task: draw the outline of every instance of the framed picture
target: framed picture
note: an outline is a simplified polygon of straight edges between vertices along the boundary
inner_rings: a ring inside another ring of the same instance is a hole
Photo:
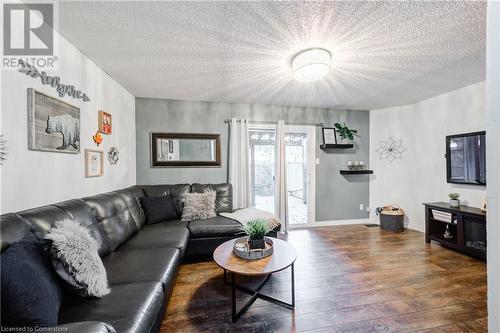
[[[336,132],[335,128],[325,127],[323,127],[322,130],[323,140],[323,144],[337,144],[336,133]]]
[[[71,153],[76,154],[80,152],[80,109],[63,101],[31,88],[28,88],[27,92],[28,96],[28,149],[32,150],[56,152]]]
[[[99,127],[99,131],[103,134],[111,134],[112,132],[112,115],[104,111],[99,111],[98,117]]]
[[[85,177],[89,178],[90,177],[98,177],[103,175],[104,161],[103,156],[103,152],[97,150],[85,149]]]

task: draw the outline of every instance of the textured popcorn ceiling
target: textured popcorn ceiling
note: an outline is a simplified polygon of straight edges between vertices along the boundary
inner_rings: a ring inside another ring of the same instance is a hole
[[[374,109],[411,103],[465,86],[485,79],[485,36],[486,2],[202,2],[61,2],[59,6],[59,30],[63,35],[136,96],[175,99],[327,107],[354,109]],[[334,61],[331,73],[324,80],[309,84],[295,82],[290,71],[290,58],[297,52],[308,47],[321,47],[332,51]]]

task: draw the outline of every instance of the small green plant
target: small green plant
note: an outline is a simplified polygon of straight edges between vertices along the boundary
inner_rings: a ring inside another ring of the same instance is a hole
[[[344,121],[343,125],[339,123],[335,123],[334,125],[336,129],[336,131],[339,135],[341,139],[348,139],[352,141],[352,139],[353,141],[355,136],[360,136],[356,133],[359,132],[355,129],[349,129]]]
[[[268,222],[266,220],[262,219],[255,219],[250,221],[245,225],[241,227],[241,230],[253,240],[256,239],[263,239],[266,234],[270,231]]]
[[[450,199],[455,200],[459,200],[457,199],[461,196],[460,195],[459,193],[449,193],[449,195],[448,195]]]

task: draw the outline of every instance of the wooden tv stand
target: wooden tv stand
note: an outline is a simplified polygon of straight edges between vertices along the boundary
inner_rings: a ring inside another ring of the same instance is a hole
[[[424,203],[425,209],[425,237],[426,243],[434,241],[446,247],[466,254],[481,260],[486,260],[486,212],[478,208],[463,206],[456,208],[450,207],[449,203],[441,202]],[[447,222],[441,221],[435,218],[433,211],[442,212],[451,214],[451,222]],[[448,239],[444,236],[447,225],[449,232]]]

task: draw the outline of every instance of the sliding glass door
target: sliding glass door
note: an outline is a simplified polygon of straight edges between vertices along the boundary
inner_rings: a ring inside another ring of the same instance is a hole
[[[285,156],[287,168],[287,183],[288,217],[290,227],[299,226],[306,226],[314,220],[314,173],[315,169],[314,156],[314,126],[292,126],[285,127]],[[276,126],[272,124],[252,124],[249,128],[251,187],[251,205],[257,208],[275,213],[276,193]]]
[[[275,196],[276,188],[275,183],[276,161],[276,131],[275,126],[269,125],[263,125],[255,126],[251,125],[249,129],[250,163],[251,201],[251,205],[258,208],[275,214]]]
[[[285,143],[287,174],[288,215],[290,227],[299,226],[306,226],[314,220],[314,184],[312,181],[314,177],[315,166],[314,159],[314,126],[286,126]]]

